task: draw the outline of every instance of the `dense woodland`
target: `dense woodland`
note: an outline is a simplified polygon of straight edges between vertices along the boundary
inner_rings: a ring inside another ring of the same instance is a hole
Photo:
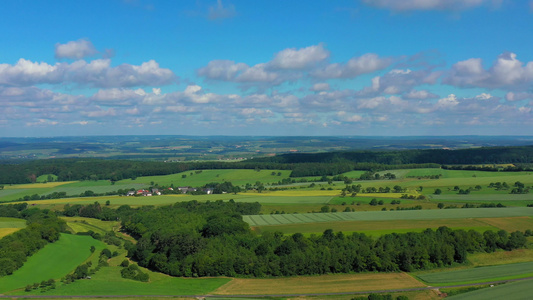
[[[416,150],[394,151],[364,151],[334,152],[310,154],[290,154],[271,157],[260,158],[239,162],[217,162],[213,161],[199,162],[175,163],[123,160],[77,159],[59,159],[39,160],[17,163],[10,161],[0,162],[0,184],[17,184],[34,182],[38,176],[45,174],[52,174],[57,175],[59,181],[82,180],[107,180],[116,181],[128,178],[136,178],[141,176],[166,175],[190,170],[221,169],[292,170],[291,177],[312,176],[330,176],[353,170],[369,170],[376,171],[388,169],[411,168],[438,168],[442,166],[449,168],[458,168],[450,165],[459,164],[496,164],[511,163],[518,166],[506,168],[506,171],[533,170],[533,146],[521,147],[494,147],[454,150]],[[471,166],[470,168],[497,172],[497,168]]]
[[[476,231],[452,230],[443,226],[437,230],[428,229],[421,233],[389,234],[374,239],[360,233],[346,234],[327,230],[321,235],[305,236],[299,233],[288,236],[278,233],[265,233],[260,236],[256,235],[242,219],[242,214],[257,214],[261,207],[259,203],[240,203],[219,201],[202,203],[191,201],[158,208],[146,207],[134,209],[124,205],[116,210],[102,207],[98,204],[70,206],[65,207],[64,215],[77,215],[102,219],[120,218],[123,230],[138,240],[136,244],[127,243],[128,255],[142,266],[174,276],[249,276],[262,277],[374,271],[407,271],[436,268],[466,261],[468,253],[483,252],[492,252],[498,249],[510,250],[526,246],[526,234],[517,231],[510,234],[502,230],[497,232],[487,231],[482,234]]]

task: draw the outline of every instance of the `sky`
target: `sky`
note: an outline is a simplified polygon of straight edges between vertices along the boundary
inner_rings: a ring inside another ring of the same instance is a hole
[[[0,137],[84,136],[95,135],[239,135],[306,136],[533,135],[533,0],[381,0],[295,1],[230,0],[164,1],[147,0],[37,1],[1,1],[0,11]]]

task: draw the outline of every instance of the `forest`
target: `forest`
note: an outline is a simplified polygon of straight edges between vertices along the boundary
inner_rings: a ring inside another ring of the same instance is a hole
[[[503,230],[496,232],[489,230],[482,233],[472,230],[453,230],[443,226],[436,230],[428,229],[419,233],[387,234],[375,239],[360,233],[345,234],[328,229],[320,235],[305,236],[300,233],[285,236],[279,232],[267,232],[258,236],[242,219],[242,214],[257,214],[262,206],[258,203],[237,203],[233,201],[224,202],[220,200],[212,202],[180,202],[170,206],[130,208],[126,204],[114,210],[98,204],[66,206],[60,214],[67,216],[82,216],[104,220],[121,219],[122,230],[136,239],[138,243],[125,242],[129,257],[141,266],[170,275],[190,277],[221,276],[265,277],[374,271],[383,272],[424,270],[464,263],[469,253],[493,252],[499,249],[510,250],[525,247],[530,231],[509,233]]]

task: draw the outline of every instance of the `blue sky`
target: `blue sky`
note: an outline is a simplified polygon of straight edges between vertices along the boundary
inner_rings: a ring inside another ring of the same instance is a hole
[[[108,0],[104,1],[3,1],[0,12],[0,136],[129,135],[147,134],[208,135],[531,135],[533,122],[533,0],[442,0],[258,1],[201,0],[191,1]]]

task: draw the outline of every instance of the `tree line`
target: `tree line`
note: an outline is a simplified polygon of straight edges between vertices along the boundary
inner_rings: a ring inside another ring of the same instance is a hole
[[[327,230],[321,235],[304,236],[300,232],[287,237],[279,232],[267,232],[260,236],[256,235],[242,219],[241,211],[236,209],[236,203],[218,201],[205,204],[194,202],[157,208],[147,208],[132,211],[122,216],[123,230],[137,239],[137,244],[127,244],[128,255],[140,265],[169,275],[190,277],[203,276],[244,276],[259,277],[378,271],[382,272],[424,270],[466,262],[468,253],[491,252],[501,249],[508,250],[525,247],[527,237],[520,231],[509,233],[503,230],[497,232],[489,231],[482,233],[472,230],[452,230],[446,227],[442,227],[436,230],[428,229],[420,233],[387,234],[375,239],[360,233],[347,234]],[[241,203],[245,207],[249,204]]]
[[[290,177],[317,176],[331,176],[354,170],[379,171],[389,169],[422,168],[440,168],[443,164],[447,168],[456,168],[448,165],[459,164],[495,164],[512,163],[516,166],[505,167],[504,171],[518,171],[533,170],[533,146],[521,147],[487,147],[471,149],[449,150],[438,149],[426,150],[380,151],[350,151],[306,154],[302,153],[288,154],[271,157],[256,158],[240,162],[219,162],[213,161],[177,163],[146,161],[89,159],[56,159],[40,160],[18,163],[7,161],[0,162],[0,184],[18,184],[35,182],[37,177],[44,174],[55,174],[58,181],[83,180],[109,180],[113,182],[124,179],[133,179],[142,176],[167,175],[191,170],[222,169],[288,170],[292,170]],[[470,166],[473,168],[494,171],[494,168]]]

